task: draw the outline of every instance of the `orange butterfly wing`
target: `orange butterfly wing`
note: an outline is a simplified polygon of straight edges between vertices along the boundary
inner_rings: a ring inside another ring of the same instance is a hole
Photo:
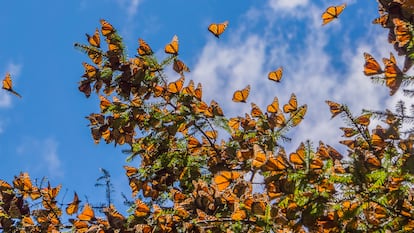
[[[218,191],[222,191],[228,187],[229,187],[232,182],[237,179],[241,176],[241,173],[236,171],[220,171],[213,179],[214,183],[217,185]]]
[[[182,77],[176,81],[169,84],[167,88],[168,92],[175,94],[175,93],[179,93],[181,90],[183,86],[184,82],[184,77]]]
[[[235,102],[246,102],[247,99],[249,95],[250,89],[250,85],[247,86],[243,89],[242,90],[238,90],[234,92],[232,100]]]
[[[137,50],[139,55],[144,56],[148,55],[152,55],[153,53],[152,49],[151,48],[143,39],[139,38],[138,40],[139,44],[139,46]]]
[[[296,151],[296,152],[291,153],[289,158],[292,163],[294,164],[296,168],[303,168],[305,164],[305,147],[303,143],[302,142]]]
[[[86,221],[94,220],[95,218],[94,212],[93,210],[89,204],[85,204],[84,208],[83,209],[82,213],[81,213],[77,216],[79,220]]]
[[[399,88],[401,84],[402,80],[400,76],[402,76],[402,72],[398,66],[397,65],[395,59],[395,58],[391,53],[391,55],[390,59],[386,58],[383,58],[383,62],[385,66],[384,71],[386,83],[386,86],[390,88],[390,95],[393,95]]]
[[[290,99],[288,103],[283,106],[283,109],[284,113],[289,113],[293,112],[297,110],[297,100],[296,95],[292,93]]]
[[[276,82],[280,82],[281,79],[283,74],[283,67],[280,67],[276,70],[272,71],[268,73],[268,79]]]
[[[212,34],[218,38],[220,37],[220,35],[224,32],[228,25],[228,21],[226,21],[222,23],[213,23],[209,25],[208,29]]]
[[[410,41],[412,39],[412,35],[410,31],[410,25],[409,23],[398,18],[393,18],[394,27],[394,31],[396,42],[398,42],[398,47],[403,47],[407,45]]]
[[[69,215],[71,215],[77,212],[78,210],[79,204],[80,202],[77,194],[75,191],[74,196],[74,198],[72,202],[68,205],[66,209],[66,213]]]
[[[277,96],[276,98],[275,96],[273,102],[269,105],[267,107],[267,112],[272,113],[277,113],[279,110],[279,104]]]
[[[94,34],[91,36],[88,34],[86,34],[87,39],[90,45],[98,48],[100,47],[100,34],[98,29],[96,29]]]
[[[326,9],[324,13],[323,11],[322,17],[321,15],[323,21],[322,25],[324,25],[330,22],[339,16],[342,12],[346,6],[346,4],[341,4],[343,5],[335,6],[331,6]]]
[[[105,20],[103,19],[101,19],[100,21],[102,28],[101,26],[102,35],[107,37],[108,36],[115,32],[115,30],[113,26]]]
[[[174,35],[174,36],[171,42],[165,46],[165,50],[164,48],[165,53],[174,55],[178,55],[179,44],[178,43],[178,39],[177,35]]]
[[[380,65],[379,64],[369,53],[364,53],[365,64],[364,65],[364,74],[368,76],[375,75],[383,73],[383,72]]]

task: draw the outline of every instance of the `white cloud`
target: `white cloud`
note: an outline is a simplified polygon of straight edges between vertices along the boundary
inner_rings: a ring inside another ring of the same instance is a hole
[[[25,142],[17,149],[17,153],[21,156],[26,156],[29,158],[38,158],[34,164],[27,164],[27,166],[32,167],[34,170],[41,171],[42,175],[46,175],[44,173],[45,169],[48,173],[47,177],[61,177],[64,175],[58,153],[58,144],[56,140],[52,138],[46,138],[42,140],[36,139],[25,139]],[[25,159],[31,163],[31,159]]]
[[[121,7],[121,8],[125,10],[129,18],[130,18],[134,17],[138,9],[139,4],[143,1],[141,0],[116,0],[117,2]]]
[[[298,7],[307,5],[308,4],[308,0],[269,0],[269,2],[268,2],[270,6],[274,11],[285,10],[290,10]]]
[[[384,109],[384,101],[388,95],[388,88],[373,84],[370,79],[362,74],[364,61],[363,56],[363,51],[377,51],[381,54],[389,50],[384,37],[373,36],[368,33],[352,41],[344,41],[343,45],[330,39],[335,31],[342,32],[350,29],[341,27],[341,22],[337,22],[336,28],[321,27],[320,12],[324,9],[318,9],[312,5],[308,11],[302,11],[300,18],[306,20],[302,26],[289,27],[285,24],[281,23],[279,18],[264,10],[262,15],[267,22],[268,28],[256,34],[248,33],[254,30],[235,29],[232,34],[228,34],[229,42],[222,39],[218,40],[209,40],[199,57],[189,78],[203,83],[203,92],[207,99],[215,99],[221,104],[227,116],[243,115],[251,110],[249,104],[232,103],[231,96],[236,89],[240,89],[250,83],[252,87],[248,102],[253,102],[257,104],[263,109],[277,96],[281,105],[287,102],[291,93],[296,93],[299,104],[308,104],[308,111],[304,121],[288,135],[294,139],[291,144],[286,145],[289,151],[296,149],[300,141],[310,139],[316,147],[319,139],[331,145],[338,145],[338,141],[342,140],[339,126],[346,126],[340,118],[331,120],[331,115],[325,100],[331,100],[342,103],[347,104],[355,115],[360,114],[363,108],[368,109]],[[281,65],[284,67],[284,75],[281,83],[273,83],[267,79],[267,72]],[[305,5],[308,1],[295,1],[270,1],[271,7],[297,7]],[[283,18],[287,20],[297,20],[294,15]],[[337,54],[330,52],[331,49],[340,50]],[[253,14],[254,10],[250,9],[249,14]],[[370,41],[368,45],[362,41]],[[260,13],[254,16],[260,18]],[[251,21],[251,16],[246,18]]]

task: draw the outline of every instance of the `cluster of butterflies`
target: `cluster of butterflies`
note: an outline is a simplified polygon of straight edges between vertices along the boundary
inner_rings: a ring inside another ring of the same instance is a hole
[[[414,62],[410,55],[413,51],[412,48],[414,44],[413,39],[413,32],[414,30],[412,22],[412,5],[410,5],[409,1],[383,0],[378,0],[378,11],[380,16],[372,21],[373,24],[379,24],[384,28],[388,29],[388,42],[392,44],[397,52],[399,56],[405,56],[404,66],[402,70],[403,72],[407,72],[412,66]]]
[[[23,97],[13,89],[13,86],[11,77],[10,73],[7,73],[4,78],[2,84],[2,89],[3,89],[19,97],[19,98]]]

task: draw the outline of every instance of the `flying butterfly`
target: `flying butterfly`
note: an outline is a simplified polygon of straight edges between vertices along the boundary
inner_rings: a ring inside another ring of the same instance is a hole
[[[175,36],[173,37],[171,42],[165,46],[165,50],[164,48],[165,53],[174,55],[178,55],[179,46],[178,41],[178,37],[177,35],[173,35]]]
[[[152,55],[153,53],[153,52],[150,46],[141,38],[138,39],[139,45],[139,46],[137,50],[139,55],[144,56],[148,55]]]
[[[100,34],[98,29],[96,29],[94,34],[92,36],[88,34],[86,34],[87,39],[90,45],[98,48],[100,47]]]
[[[251,103],[251,116],[254,117],[259,117],[263,116],[263,112],[262,111],[259,107],[259,106],[254,103]]]
[[[283,74],[283,67],[279,67],[279,68],[275,70],[268,73],[268,79],[276,82],[280,82],[281,79]]]
[[[209,25],[208,29],[212,34],[218,38],[219,38],[222,33],[224,32],[228,25],[228,21],[225,21],[221,23],[213,23]]]
[[[335,6],[331,6],[326,9],[321,16],[323,21],[322,25],[324,25],[330,22],[339,16],[342,12],[346,6],[346,4],[341,4],[343,5]]]
[[[20,99],[22,96],[20,94],[15,91],[14,91],[13,87],[10,73],[7,73],[4,79],[3,78],[3,83],[2,88],[19,97]]]
[[[236,90],[233,94],[233,96],[232,100],[235,102],[243,102],[245,103],[249,95],[250,89],[250,85],[247,85],[244,89],[240,90]]]
[[[293,112],[297,110],[297,99],[295,94],[293,93],[292,93],[288,103],[283,106],[283,109],[284,113],[289,113]]]
[[[381,67],[374,57],[368,53],[365,52],[364,55],[365,62],[364,67],[364,74],[368,76],[375,75],[383,73],[383,71]]]

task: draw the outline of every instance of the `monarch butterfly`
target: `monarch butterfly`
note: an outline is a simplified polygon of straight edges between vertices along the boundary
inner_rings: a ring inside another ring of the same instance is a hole
[[[302,142],[296,151],[297,152],[292,152],[289,157],[290,162],[292,162],[295,166],[297,168],[303,168],[305,164],[305,147],[303,143]]]
[[[213,179],[214,182],[217,186],[218,191],[222,191],[229,187],[232,182],[237,179],[241,176],[241,173],[237,171],[222,171],[218,173]]]
[[[183,94],[192,95],[193,97],[195,90],[194,85],[194,81],[192,80],[190,80],[188,86],[183,88],[182,92]]]
[[[223,110],[222,109],[216,101],[212,100],[210,103],[210,105],[208,109],[208,111],[212,113],[213,115],[218,116],[224,116]]]
[[[103,96],[99,96],[100,100],[100,105],[101,113],[103,113],[111,106],[111,102],[105,97]]]
[[[235,221],[240,221],[246,219],[247,217],[246,211],[242,209],[238,208],[236,209],[235,209],[231,215],[231,219]]]
[[[2,88],[19,97],[19,98],[23,97],[15,91],[13,89],[11,77],[10,73],[7,73],[4,79],[3,78],[3,83]]]
[[[233,94],[233,96],[232,100],[235,102],[246,102],[247,97],[248,98],[250,90],[250,85],[247,85],[244,89],[240,90],[236,90]]]
[[[173,35],[175,36],[173,37],[171,42],[165,46],[165,53],[169,54],[178,55],[179,44],[178,43],[178,39],[177,35]]]
[[[183,75],[184,72],[190,72],[190,70],[182,61],[178,59],[174,59],[173,68],[173,70],[182,75]]]
[[[252,103],[251,104],[251,116],[254,117],[258,117],[263,116],[263,112],[262,111],[256,104]]]
[[[283,74],[283,67],[280,67],[276,70],[272,71],[268,73],[268,79],[276,82],[280,82],[281,79]]]
[[[268,121],[272,128],[279,127],[283,127],[286,123],[286,119],[284,115],[281,111],[282,110],[278,110],[278,113],[273,113],[269,116]]]
[[[138,168],[130,166],[127,166],[125,165],[123,166],[126,171],[126,174],[128,178],[129,178],[137,174],[138,174]]]
[[[94,220],[95,218],[94,212],[93,210],[89,204],[85,204],[84,208],[83,209],[82,213],[81,213],[77,216],[79,220],[86,221]]]
[[[410,30],[411,25],[409,23],[398,18],[393,18],[394,28],[394,33],[396,37],[396,42],[398,42],[398,46],[401,47],[403,47],[409,43],[412,37]]]
[[[370,117],[373,115],[370,113],[366,113],[368,114],[364,114],[356,118],[354,121],[355,124],[359,124],[364,126],[368,126],[370,123]]]
[[[371,153],[366,153],[365,158],[365,162],[371,167],[377,168],[381,167],[381,160],[373,154]]]
[[[364,74],[368,76],[375,75],[383,73],[383,71],[380,66],[378,62],[368,53],[365,52],[364,55],[365,62],[364,67]]]
[[[378,24],[385,28],[389,27],[388,26],[389,21],[388,23],[389,16],[388,14],[384,14],[377,18],[372,21],[373,24]]]
[[[148,55],[152,55],[153,53],[152,49],[151,48],[143,39],[139,38],[138,40],[139,44],[139,46],[137,50],[139,55],[144,56]]]
[[[91,36],[88,34],[86,34],[87,39],[90,45],[98,48],[100,47],[100,34],[98,29],[96,29],[94,34]]]
[[[77,212],[78,210],[79,204],[80,202],[77,194],[75,191],[74,196],[74,198],[72,202],[68,205],[66,209],[66,213],[69,215],[71,215]]]
[[[302,106],[301,106],[292,118],[292,124],[293,126],[297,126],[304,118],[305,115],[307,111],[307,106],[306,104]]]
[[[282,171],[286,169],[290,166],[289,162],[287,160],[286,153],[283,147],[279,148],[278,154],[275,156],[271,156],[267,161],[264,166],[264,170],[267,171]]]
[[[88,49],[87,52],[88,56],[93,62],[95,64],[99,66],[101,65],[103,57],[102,53],[99,51],[94,50],[92,49]]]
[[[22,220],[21,221],[21,222],[24,228],[25,227],[33,226],[35,225],[33,220],[31,216],[24,216]]]
[[[275,96],[273,102],[269,105],[267,107],[267,112],[272,113],[277,113],[279,110],[279,104],[277,96],[276,98]]]
[[[225,21],[221,23],[213,23],[209,25],[208,29],[212,34],[218,38],[219,38],[222,33],[224,32],[228,25],[228,21]]]
[[[335,6],[331,6],[326,9],[321,16],[323,21],[322,25],[324,25],[330,22],[339,16],[342,12],[346,6],[346,4],[341,4],[343,5]]]
[[[331,118],[333,118],[339,114],[344,111],[344,110],[340,104],[332,101],[326,100],[325,102],[329,105],[330,111],[332,115]]]
[[[115,30],[113,26],[105,20],[103,19],[101,19],[100,21],[102,28],[101,26],[102,35],[107,37],[113,33],[115,32]]]
[[[266,154],[262,148],[257,144],[254,144],[253,146],[253,150],[254,156],[252,162],[252,167],[255,169],[257,169],[261,167],[266,161]]]
[[[138,198],[135,202],[135,210],[134,212],[135,216],[140,217],[145,217],[150,212],[150,208],[142,201],[139,199]]]
[[[205,131],[206,136],[211,139],[217,139],[218,135],[218,131],[214,130],[208,130],[210,131]]]
[[[167,91],[174,94],[180,92],[183,86],[185,78],[183,77],[181,77],[181,78],[174,82],[169,83],[167,87]]]
[[[283,109],[284,113],[289,113],[293,112],[297,110],[297,99],[295,94],[293,93],[292,92],[290,99],[288,103],[283,106]]]
[[[202,84],[200,83],[198,83],[197,87],[194,91],[194,95],[200,102],[202,98]]]
[[[397,65],[396,62],[395,58],[391,53],[390,59],[386,58],[383,58],[383,62],[385,66],[384,71],[386,83],[386,86],[390,88],[390,95],[392,96],[397,91],[401,84],[402,80],[400,76],[402,76],[402,73],[400,69]]]
[[[232,129],[234,130],[238,130],[240,126],[240,118],[238,117],[233,117],[235,118],[230,118],[228,122],[228,126]]]
[[[84,72],[83,77],[85,77],[89,79],[94,77],[97,73],[97,68],[92,65],[89,64],[85,62],[82,62],[82,66],[83,65],[85,69],[85,74]]]

